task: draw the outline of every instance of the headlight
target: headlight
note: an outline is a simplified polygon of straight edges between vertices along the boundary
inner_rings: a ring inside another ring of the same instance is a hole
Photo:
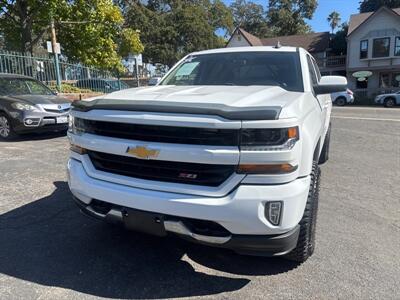
[[[79,135],[83,133],[84,131],[83,125],[82,123],[82,119],[76,118],[71,115],[69,115],[69,125],[68,132]]]
[[[17,103],[12,103],[11,106],[15,109],[19,110],[26,111],[36,110],[37,108],[34,106],[27,104],[21,103],[15,102]]]
[[[243,129],[241,133],[241,150],[248,151],[272,151],[289,150],[293,148],[296,143],[299,139],[299,131],[298,127],[292,127],[288,128],[281,128],[259,129]]]

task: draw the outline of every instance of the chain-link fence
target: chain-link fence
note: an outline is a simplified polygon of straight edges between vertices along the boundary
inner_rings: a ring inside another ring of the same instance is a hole
[[[15,74],[29,76],[38,79],[53,89],[56,89],[58,75],[61,83],[61,91],[67,93],[107,93],[127,88],[129,87],[126,83],[114,77],[111,72],[88,67],[81,64],[72,64],[61,61],[59,63],[59,72],[57,72],[55,61],[53,57],[48,55],[37,55],[33,56],[28,53],[23,53],[0,50],[0,73]]]

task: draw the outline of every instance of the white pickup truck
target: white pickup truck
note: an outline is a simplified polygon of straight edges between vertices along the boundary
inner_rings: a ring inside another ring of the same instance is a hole
[[[318,165],[328,160],[330,129],[331,93],[346,90],[347,80],[342,77],[322,77],[312,56],[302,48],[278,47],[247,47],[210,50],[190,54],[177,63],[156,86],[130,89],[105,95],[90,101],[75,102],[71,114],[69,134],[71,152],[68,167],[68,180],[70,189],[78,206],[87,214],[111,222],[120,222],[130,229],[160,236],[175,234],[192,241],[231,249],[242,254],[269,256],[281,255],[303,263],[314,251],[320,171]]]

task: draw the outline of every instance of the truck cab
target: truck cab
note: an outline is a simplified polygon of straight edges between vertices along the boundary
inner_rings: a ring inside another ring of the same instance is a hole
[[[319,164],[327,162],[329,149],[331,102],[330,94],[347,89],[346,78],[334,76],[321,77],[318,67],[312,56],[302,48],[278,47],[245,47],[210,50],[193,53],[186,56],[173,67],[156,86],[122,90],[87,101],[76,102],[71,111],[69,135],[71,150],[68,165],[68,183],[76,203],[85,214],[110,222],[123,224],[129,229],[160,236],[174,234],[192,241],[213,246],[228,248],[242,254],[269,256],[283,256],[303,263],[314,251],[320,173]]]

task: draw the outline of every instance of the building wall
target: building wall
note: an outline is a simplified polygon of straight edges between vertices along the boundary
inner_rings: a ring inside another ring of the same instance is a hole
[[[238,34],[238,32],[235,32],[233,36],[230,40],[226,47],[239,47],[250,46],[250,45],[247,41],[242,35]]]
[[[395,38],[400,36],[400,16],[396,16],[384,10],[382,10],[363,24],[348,37],[347,75],[349,83],[349,88],[354,90],[361,89],[357,85],[357,79],[353,77],[353,73],[357,71],[371,71],[373,75],[368,78],[366,93],[370,98],[380,93],[383,88],[380,80],[380,73],[391,73],[400,72],[400,57],[394,55],[395,45]],[[376,38],[383,38],[386,37],[390,37],[390,49],[389,56],[384,58],[373,58],[373,40]],[[368,57],[365,59],[360,59],[360,42],[363,40],[368,40]]]
[[[365,22],[349,36],[348,43],[348,70],[359,69],[367,69],[371,67],[389,67],[391,64],[400,66],[400,57],[394,56],[395,41],[395,37],[400,35],[400,16],[395,16],[385,11],[383,11]],[[372,59],[373,39],[381,37],[388,37],[389,35],[391,39],[390,46],[390,58],[380,58]],[[368,59],[360,59],[360,43],[363,40],[369,40]]]

